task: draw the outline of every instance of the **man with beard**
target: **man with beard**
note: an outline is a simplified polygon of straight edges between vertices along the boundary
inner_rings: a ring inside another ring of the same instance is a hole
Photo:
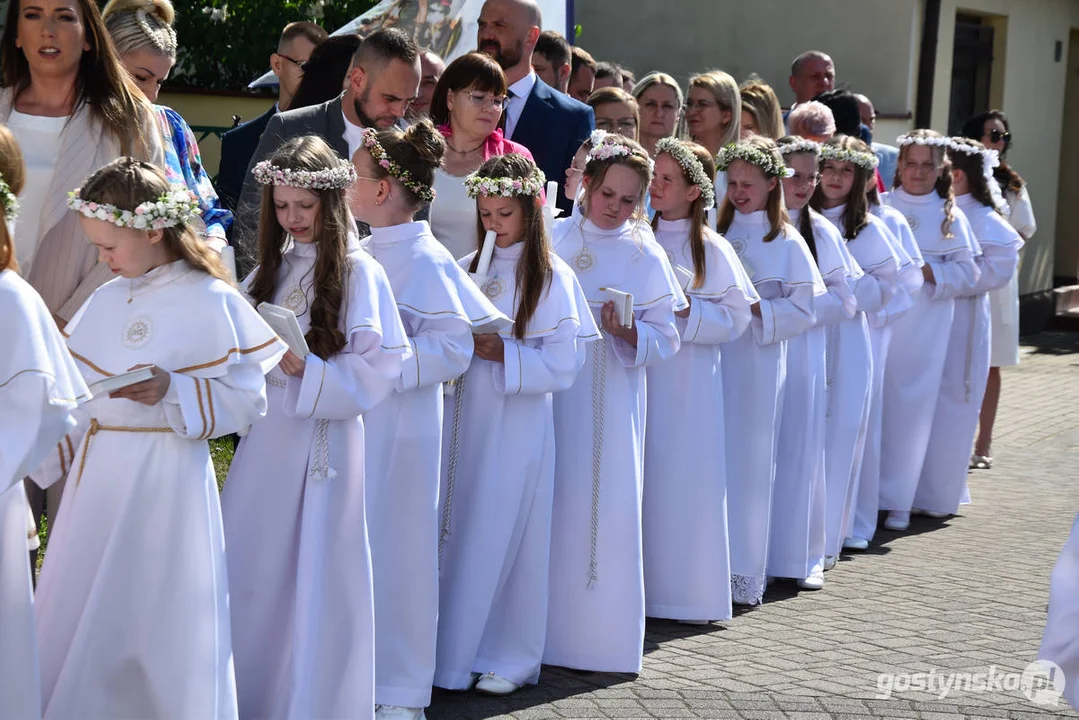
[[[343,94],[328,102],[278,114],[269,123],[251,160],[245,179],[234,226],[233,243],[236,247],[238,273],[241,278],[257,264],[257,245],[262,189],[250,174],[254,165],[272,155],[282,143],[291,138],[306,135],[320,135],[344,160],[349,160],[361,143],[363,130],[370,127],[384,129],[401,124],[410,104],[417,97],[421,74],[419,49],[408,35],[398,29],[378,29],[365,38],[354,56]]]
[[[541,13],[534,0],[486,0],[481,10],[478,22],[477,45],[479,51],[493,57],[503,69],[509,85],[509,92],[503,116],[506,137],[526,146],[548,179],[564,184],[565,174],[582,142],[587,139],[594,127],[592,108],[540,82],[532,66],[533,53],[541,31]],[[557,205],[568,212],[572,204],[559,189]]]

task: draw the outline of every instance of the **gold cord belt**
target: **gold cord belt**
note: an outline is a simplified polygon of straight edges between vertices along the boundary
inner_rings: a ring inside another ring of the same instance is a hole
[[[173,433],[173,429],[169,427],[142,427],[101,425],[95,417],[91,421],[83,444],[76,481],[76,486],[80,484],[89,448],[95,435],[100,432],[152,433]]]

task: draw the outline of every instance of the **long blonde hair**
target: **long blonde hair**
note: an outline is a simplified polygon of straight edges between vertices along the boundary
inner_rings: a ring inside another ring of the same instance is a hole
[[[7,184],[9,191],[15,196],[22,192],[25,182],[25,164],[22,152],[14,135],[6,125],[0,125],[0,179]],[[6,208],[0,206],[0,270],[9,269],[17,272],[18,267],[14,244],[14,240],[9,233],[6,219],[3,215]]]
[[[941,225],[941,232],[946,239],[954,237],[951,227],[955,219],[955,201],[951,168],[945,148],[938,146],[930,146],[934,163],[941,171],[935,185],[935,189],[939,197],[945,200],[944,208],[945,217]],[[899,189],[902,185],[901,178],[903,165],[910,145],[904,145],[900,147],[894,180],[893,187]],[[917,129],[907,133],[906,137],[917,139],[942,138],[940,134],[932,130],[926,129]]]
[[[758,133],[773,140],[777,140],[784,135],[783,119],[779,101],[773,88],[754,76],[745,82],[740,88],[740,96],[743,110],[752,115],[756,123]]]
[[[769,242],[779,235],[785,224],[789,223],[789,218],[783,201],[782,186],[780,179],[776,177],[776,185],[770,192],[766,201],[765,209],[769,222],[770,229],[764,238],[764,242]],[[754,135],[738,143],[772,155],[776,165],[781,167],[784,163],[776,143],[770,139]],[[724,197],[719,210],[717,224],[717,230],[722,234],[726,233],[733,222],[736,210],[728,198]],[[757,168],[761,173],[768,177],[764,170]]]

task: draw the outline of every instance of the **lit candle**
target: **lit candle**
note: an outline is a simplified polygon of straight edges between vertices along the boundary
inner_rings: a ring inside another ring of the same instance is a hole
[[[492,230],[486,233],[482,247],[479,261],[477,265],[476,274],[482,276],[487,276],[495,245],[496,232]]]

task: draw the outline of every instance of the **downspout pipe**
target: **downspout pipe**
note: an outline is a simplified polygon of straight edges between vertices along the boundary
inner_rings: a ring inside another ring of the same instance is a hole
[[[941,11],[941,0],[925,0],[921,42],[920,46],[916,95],[914,124],[914,128],[929,128],[932,121],[932,107]]]

